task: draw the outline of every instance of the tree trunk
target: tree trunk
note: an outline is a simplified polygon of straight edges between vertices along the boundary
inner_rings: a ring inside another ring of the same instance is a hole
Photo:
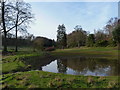
[[[7,34],[8,33],[4,32],[4,47],[3,51],[6,52],[7,52],[7,37],[6,39]]]
[[[18,52],[18,45],[17,40],[18,42],[17,35],[18,29],[17,31],[18,27],[18,19],[19,11],[17,14],[16,22],[16,26],[15,24],[16,28],[16,43],[15,52]]]
[[[78,41],[78,49],[80,47],[80,43]]]
[[[18,52],[17,40],[17,25],[16,27],[16,41],[15,52]]]
[[[7,35],[5,23],[5,20],[4,15],[5,17],[4,13],[5,11],[4,10],[5,8],[4,3],[6,2],[2,2],[2,20],[4,33],[4,47],[3,51],[6,52],[7,52]]]
[[[120,43],[118,43],[118,50],[120,50]]]

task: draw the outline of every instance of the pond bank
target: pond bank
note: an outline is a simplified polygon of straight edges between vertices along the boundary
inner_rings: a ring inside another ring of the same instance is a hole
[[[31,58],[37,57],[41,58],[41,59],[46,57],[47,56],[45,52],[19,52],[13,55],[3,56],[2,63],[2,72],[3,74],[16,72],[21,71],[28,71],[31,67],[32,66],[28,64],[30,63],[26,63],[26,59]]]
[[[63,49],[58,49],[52,52],[51,53],[52,56],[59,57],[78,57],[78,56],[82,57],[86,57],[99,58],[115,59],[119,59],[118,58],[120,55],[117,53],[120,53],[120,50],[117,49],[117,47],[82,47],[80,48]]]

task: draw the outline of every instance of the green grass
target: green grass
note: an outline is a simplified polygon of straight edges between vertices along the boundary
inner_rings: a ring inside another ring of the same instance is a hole
[[[10,73],[14,72],[21,71],[24,69],[28,70],[27,69],[28,66],[26,66],[23,60],[24,59],[28,57],[31,58],[29,57],[37,56],[41,56],[41,57],[45,55],[45,52],[40,52],[42,51],[38,52],[24,51],[20,51],[18,52],[14,52],[14,54],[13,55],[3,56],[2,61],[1,65],[2,63],[2,73]]]
[[[83,56],[87,57],[100,58],[114,59],[118,59],[118,53],[120,53],[120,50],[118,51],[117,47],[82,47],[80,48],[63,49],[58,49],[52,52],[51,55],[56,56],[63,56],[61,57],[66,56],[82,56],[85,57]]]
[[[2,80],[3,81],[0,81],[1,82],[3,83],[2,88],[117,88],[119,87],[118,82],[118,77],[110,76],[104,77],[106,76],[95,76],[97,77],[91,76],[87,76],[71,75],[67,75],[58,73],[54,73],[39,71],[31,71],[29,72],[21,72],[13,74],[7,74],[3,75]]]

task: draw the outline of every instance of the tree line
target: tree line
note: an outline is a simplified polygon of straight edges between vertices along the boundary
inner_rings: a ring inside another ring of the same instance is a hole
[[[32,40],[36,37],[32,35],[34,34],[28,34],[24,36],[18,36],[17,39],[17,45],[20,47],[32,47]],[[8,33],[7,36],[6,40],[7,38],[7,46],[10,47],[15,47],[16,45],[15,41],[16,43],[16,36],[14,34]],[[3,34],[2,36],[2,45],[3,47],[5,43],[4,40],[5,42],[4,38],[5,39]],[[13,50],[13,49],[12,48],[12,50]],[[15,49],[14,48],[14,50],[15,50]]]
[[[81,26],[80,25],[76,25],[74,29],[75,30],[71,32],[73,33],[66,34],[66,28],[64,24],[58,26],[57,35],[57,44],[58,48],[62,48],[65,47],[63,48],[79,47],[83,46],[94,47],[104,47],[109,46],[113,47],[116,46],[120,46],[120,18],[119,20],[116,16],[115,18],[111,18],[107,23],[102,29],[94,30],[94,32],[95,33],[91,34],[87,31],[83,30]]]

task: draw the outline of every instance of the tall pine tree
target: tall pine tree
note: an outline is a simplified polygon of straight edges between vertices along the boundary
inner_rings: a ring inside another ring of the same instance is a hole
[[[57,35],[57,45],[58,47],[63,49],[64,48],[67,46],[67,42],[66,33],[66,29],[63,23],[62,25],[60,25],[58,26]]]

